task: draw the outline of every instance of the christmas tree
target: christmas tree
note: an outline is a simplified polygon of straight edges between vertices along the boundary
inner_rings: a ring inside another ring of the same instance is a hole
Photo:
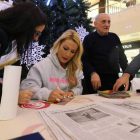
[[[36,5],[40,7],[40,9],[45,13],[48,22],[45,29],[39,39],[39,45],[46,45],[42,47],[38,47],[41,48],[43,48],[44,53],[39,53],[42,54],[43,54],[42,58],[46,57],[49,52],[51,47],[52,47],[54,42],[60,37],[62,33],[66,31],[67,29],[71,29],[76,30],[79,34],[81,38],[82,42],[86,35],[94,30],[94,28],[95,27],[91,26],[92,21],[91,18],[88,18],[87,15],[88,10],[90,5],[91,4],[83,0],[15,0],[15,2],[19,2],[28,1],[35,3]],[[32,62],[28,63],[30,64],[34,64],[33,60]],[[40,61],[42,59],[41,57]],[[36,49],[38,48],[33,48]],[[30,67],[29,65],[27,66]]]
[[[71,29],[76,30],[76,28],[83,27],[84,30],[84,28],[89,32],[91,32],[95,29],[93,28],[95,27],[91,26],[92,20],[87,17],[87,13],[90,5],[90,3],[86,2],[83,0],[50,0],[50,3],[49,0],[45,1],[37,0],[30,0],[33,2],[37,4],[47,16],[48,22],[46,29],[43,31],[42,36],[40,39],[42,38],[42,42],[41,40],[39,44],[45,44],[46,46],[44,51],[45,51],[44,57],[48,54],[50,49],[53,45],[53,44],[60,36],[60,35],[68,29]],[[44,4],[45,6],[43,7],[42,8],[40,3]],[[47,5],[48,4],[50,5]]]

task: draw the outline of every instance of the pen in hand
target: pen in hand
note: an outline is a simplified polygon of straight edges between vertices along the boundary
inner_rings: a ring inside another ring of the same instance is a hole
[[[55,82],[53,82],[56,87],[56,88],[60,90],[58,86]]]
[[[55,82],[53,82],[56,87],[56,88],[60,90],[58,86]],[[56,101],[60,102],[61,100],[58,98],[56,98]],[[64,95],[64,100],[66,98]]]

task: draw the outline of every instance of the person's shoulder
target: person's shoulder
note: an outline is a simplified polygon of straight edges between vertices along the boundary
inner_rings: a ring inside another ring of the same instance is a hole
[[[84,39],[87,40],[91,40],[92,39],[93,40],[95,38],[96,34],[95,32],[91,32],[93,33],[88,33],[90,34],[86,35]]]
[[[36,64],[41,65],[48,64],[48,66],[51,62],[51,60],[48,56],[44,58]]]
[[[44,59],[40,61],[35,64],[34,64],[33,68],[39,69],[42,70],[40,69],[44,70],[42,69],[48,69],[52,63],[50,59],[47,57],[44,58]]]
[[[87,35],[86,36],[86,37],[90,37],[95,36],[95,32],[92,32]]]
[[[118,35],[116,33],[110,32],[108,34],[113,37],[118,37]]]

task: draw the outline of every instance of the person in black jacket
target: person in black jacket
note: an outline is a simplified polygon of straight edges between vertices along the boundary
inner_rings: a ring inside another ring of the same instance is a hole
[[[99,90],[112,90],[115,83],[118,78],[118,74],[120,71],[120,65],[123,71],[124,71],[127,66],[127,59],[121,44],[119,37],[114,33],[109,32],[110,25],[111,21],[109,15],[104,13],[103,13],[96,16],[94,24],[97,30],[94,32],[90,34],[85,37],[83,42],[84,52],[82,58],[83,66],[84,78],[87,92],[83,94],[89,94],[96,93],[98,89]],[[124,87],[121,87],[120,90],[124,90]]]
[[[46,18],[42,11],[39,8],[39,7],[32,3],[26,2],[22,2],[24,3],[17,4],[12,7],[9,8],[2,11],[0,11],[0,71],[4,71],[3,70],[4,66],[13,64],[18,62],[19,58],[19,56],[24,56],[26,51],[28,52],[28,49],[30,44],[32,40],[38,40],[38,38],[41,33],[44,29],[46,24]],[[33,91],[29,90],[27,91],[21,91],[18,96],[22,96],[21,100],[19,100],[19,104],[23,104],[27,103],[30,99],[30,98],[33,93]],[[1,93],[0,94],[0,98],[1,98],[2,90],[2,85],[0,82],[0,89]],[[3,78],[1,74],[0,78]],[[0,74],[3,73],[3,72],[0,73]]]
[[[113,87],[113,91],[118,91],[119,87],[123,85],[125,85],[125,91],[127,91],[129,86],[129,80],[131,80],[133,78],[140,68],[140,54],[138,54],[132,61],[128,66],[124,72],[124,74],[118,79]]]

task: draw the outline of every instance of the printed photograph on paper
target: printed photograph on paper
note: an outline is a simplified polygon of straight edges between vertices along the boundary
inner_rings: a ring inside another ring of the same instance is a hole
[[[125,120],[121,122],[117,123],[118,127],[128,132],[134,133],[138,135],[140,135],[140,119],[129,117],[131,118],[128,118]]]
[[[100,111],[101,110],[98,110],[94,108],[90,108],[85,110],[84,110],[71,113],[66,113],[66,115],[76,122],[82,125],[83,124],[84,124],[91,121],[96,121],[105,117],[111,116],[110,115]]]

